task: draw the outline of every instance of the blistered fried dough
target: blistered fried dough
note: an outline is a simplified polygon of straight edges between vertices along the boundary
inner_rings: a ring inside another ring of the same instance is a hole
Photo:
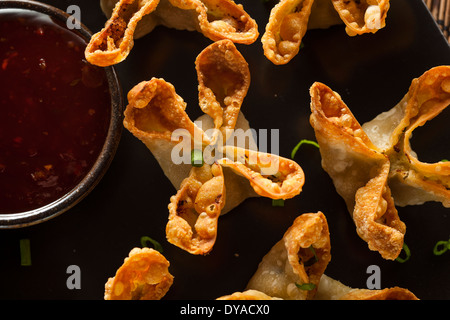
[[[296,218],[292,225],[286,232],[281,240],[275,244],[269,252],[264,256],[255,273],[247,285],[247,290],[257,290],[269,296],[289,300],[299,300],[312,299],[314,296],[321,277],[331,258],[330,251],[330,242],[328,225],[325,216],[320,212],[316,213],[305,213]],[[312,285],[311,290],[305,290],[298,287],[304,285]]]
[[[322,161],[322,166],[332,179],[337,191],[344,199],[356,225],[359,236],[368,243],[370,249],[378,251],[386,259],[395,259],[402,250],[405,227],[398,217],[387,183],[390,166],[389,159],[372,143],[340,96],[325,85],[317,82],[310,88],[311,100],[311,112],[310,122],[315,131],[316,138],[319,144]]]
[[[170,264],[162,254],[155,250],[150,248],[135,248],[130,251],[129,256],[125,259],[123,264],[117,271],[114,277],[109,278],[105,286],[104,300],[158,300],[165,296],[173,282],[173,278],[168,269]]]
[[[172,140],[173,131],[184,128],[191,138],[198,137],[205,144],[209,143],[209,140],[205,133],[191,121],[185,110],[186,104],[182,98],[176,93],[173,85],[162,79],[153,78],[149,81],[143,81],[130,90],[127,97],[129,103],[124,113],[124,126],[135,136],[148,145],[154,139],[163,139],[168,141]]]
[[[408,205],[421,204],[427,201],[439,201],[446,207],[450,207],[450,162],[426,163],[420,161],[410,145],[410,140],[414,130],[440,114],[450,103],[450,66],[439,66],[431,69],[418,78],[413,80],[408,92],[400,102],[391,110],[381,114],[371,121],[364,124],[363,128],[378,147],[389,156],[391,162],[390,183],[396,204],[401,206]]]
[[[247,121],[240,110],[243,99],[248,89],[250,78],[247,64],[231,40],[221,40],[209,45],[199,56],[196,61],[199,83],[199,99],[202,103],[202,108],[209,113],[198,118],[199,125],[191,121],[185,111],[186,103],[177,95],[173,86],[162,79],[153,79],[136,85],[128,94],[129,103],[125,111],[124,126],[145,144],[157,160],[166,175],[178,191],[171,199],[169,207],[169,220],[166,230],[169,241],[194,254],[206,254],[212,249],[217,233],[217,220],[220,215],[228,212],[248,198],[262,195],[275,199],[287,199],[299,194],[305,181],[301,167],[293,161],[270,154],[255,151],[257,147]],[[233,156],[236,150],[258,160],[254,163],[248,162],[253,167],[237,164],[234,156],[224,158],[224,145],[240,146],[230,150]],[[192,167],[191,154],[192,150],[201,151],[203,158],[203,168]],[[223,135],[210,134],[209,129],[216,131],[232,131],[229,138],[214,139]],[[225,200],[225,187],[228,191]],[[236,126],[240,130],[233,131]]]
[[[272,154],[231,146],[224,146],[223,151],[224,157],[217,162],[223,166],[228,167],[240,175],[244,176],[249,181],[255,192],[261,196],[273,199],[289,199],[301,193],[305,178],[302,168],[295,162],[289,159]]]
[[[338,193],[344,198],[356,224],[360,235],[369,243],[369,247],[379,251],[385,259],[395,259],[401,248],[402,236],[405,232],[405,226],[399,219],[393,201],[398,205],[422,204],[426,201],[439,201],[446,207],[450,207],[450,163],[442,162],[434,163],[421,163],[411,149],[410,140],[413,130],[436,116],[450,104],[450,66],[439,66],[431,69],[418,78],[414,79],[406,95],[394,108],[381,114],[361,127],[345,105],[338,95],[322,84],[316,82],[311,89],[311,123],[315,131],[322,155],[322,165],[332,178]]]
[[[217,298],[217,300],[281,300],[278,298],[271,297],[262,292],[255,290],[247,290],[243,292],[235,292],[235,293]]]
[[[331,0],[336,10],[346,25],[346,33],[351,36],[367,33],[374,33],[385,26],[385,21],[390,5],[389,0]]]
[[[255,21],[247,14],[242,5],[238,4],[231,0],[198,0],[193,2],[198,13],[198,20],[200,32],[213,41],[217,41],[225,39],[229,39],[235,43],[250,44],[254,42],[259,37],[258,27]],[[178,4],[186,1],[181,0],[169,0],[176,6],[181,6]]]
[[[128,55],[132,48],[134,43],[133,39],[135,30],[138,23],[144,16],[155,10],[160,0],[120,0],[115,6],[111,16],[103,29],[92,36],[85,50],[85,58],[92,64],[100,66],[108,66],[116,64],[124,60]]]
[[[86,50],[86,58],[90,63],[102,66],[112,65],[122,61],[126,58],[133,46],[133,40],[150,32],[158,25],[163,25],[170,28],[201,32],[205,36],[214,41],[227,39],[236,43],[249,44],[253,43],[259,36],[257,24],[248,14],[240,4],[236,4],[233,0],[146,0],[142,1],[132,0],[101,0],[101,8],[109,18],[103,30],[93,36]]]
[[[392,260],[398,257],[403,247],[404,235],[406,232],[406,226],[400,219],[388,186],[387,182],[390,166],[387,161],[379,170],[374,178],[368,181],[366,185],[358,189],[355,196],[356,201],[353,212],[353,217],[358,235],[368,243],[369,249],[379,252],[383,258]]]
[[[275,64],[285,64],[291,60],[299,51],[301,41],[306,32],[312,4],[315,0],[281,0],[271,11],[268,24],[266,26],[266,30],[261,39],[265,56]]]
[[[218,300],[269,300],[274,299],[295,300],[418,300],[414,294],[406,289],[396,287],[379,290],[358,289],[350,287],[324,274],[326,268],[331,259],[331,249],[328,225],[325,215],[320,211],[316,213],[306,213],[297,217],[279,242],[278,241],[263,258],[253,276],[250,280],[245,291],[223,296]]]
[[[199,85],[199,104],[202,111],[213,119],[215,128],[225,130],[230,129],[234,129],[240,110],[241,106],[250,86],[250,72],[247,63],[244,58],[232,43],[227,41],[219,41],[216,45],[208,47],[199,54],[196,60],[196,67]]]
[[[354,288],[345,285],[339,281],[335,280],[324,274],[321,279],[319,285],[315,298],[315,300],[419,300],[416,295],[407,289],[396,287],[381,289],[372,289],[374,290]]]
[[[205,164],[201,167],[193,167],[189,176],[182,182],[181,187],[177,194],[171,197],[169,207],[169,220],[166,227],[166,235],[169,242],[193,254],[205,254],[211,251],[216,239],[218,219],[225,202],[225,190],[224,179],[222,169],[219,165],[214,164],[211,166]]]
[[[344,22],[346,26],[346,30],[347,34],[353,36],[359,34],[370,33],[374,33],[385,26],[385,21],[389,7],[389,0],[280,0],[279,3],[272,8],[265,31],[261,39],[265,56],[272,62],[277,65],[285,64],[298,54],[301,42],[308,29],[319,28],[326,28],[336,24]],[[331,1],[335,12],[329,10],[330,5],[326,3]]]

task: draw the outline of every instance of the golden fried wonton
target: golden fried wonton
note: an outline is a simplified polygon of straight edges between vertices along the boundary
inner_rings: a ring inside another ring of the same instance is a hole
[[[251,44],[259,37],[257,24],[246,12],[242,5],[237,4],[232,0],[100,0],[100,6],[108,18],[104,28],[99,32],[93,35],[85,51],[86,58],[90,63],[101,66],[107,66],[119,63],[127,57],[134,44],[134,39],[139,38],[152,31],[156,26],[161,25],[171,28],[192,31],[196,30],[213,41],[228,39],[236,43]]]
[[[286,232],[281,240],[273,246],[271,250],[266,254],[258,266],[257,270],[248,283],[247,289],[257,290],[264,293],[269,296],[281,298],[285,300],[298,300],[313,299],[321,277],[331,259],[330,249],[331,250],[328,225],[325,217],[321,211],[317,213],[305,213],[296,218],[292,225]],[[300,289],[304,286],[306,289]]]
[[[169,209],[169,221],[166,227],[166,234],[169,242],[193,254],[208,254],[213,247],[217,233],[217,223],[219,216],[231,210],[249,197],[262,196],[274,199],[288,199],[300,194],[304,181],[304,175],[300,166],[292,160],[275,155],[257,151],[252,135],[247,135],[248,123],[240,110],[244,98],[250,84],[250,74],[247,63],[231,40],[221,40],[210,45],[199,54],[196,60],[196,67],[199,83],[199,107],[206,113],[195,122],[191,121],[185,110],[186,104],[181,97],[177,95],[173,86],[162,79],[152,79],[136,85],[128,94],[129,103],[125,111],[124,126],[145,144],[155,157],[166,175],[178,191],[170,200]],[[197,167],[191,163],[191,152],[200,152],[203,157],[203,166]],[[238,132],[246,139],[239,140]],[[185,154],[180,159],[180,153]]]
[[[403,238],[406,231],[405,225],[399,218],[395,205],[406,205],[421,204],[427,201],[437,201],[450,208],[450,162],[424,163],[420,161],[412,150],[409,141],[414,129],[435,117],[450,104],[450,66],[440,66],[431,69],[418,78],[413,80],[408,92],[400,102],[391,110],[381,114],[373,120],[361,126],[338,94],[322,83],[314,83],[310,90],[311,96],[311,114],[310,121],[319,144],[322,158],[322,166],[332,179],[337,191],[344,199],[355,223],[357,232],[368,244],[370,249],[378,251],[385,259],[395,259],[403,248]]]
[[[173,278],[168,269],[170,264],[162,254],[155,250],[150,248],[135,248],[130,251],[129,256],[125,259],[123,264],[117,271],[114,277],[109,278],[105,286],[104,300],[158,300],[165,296],[165,295],[170,288],[173,282]]]
[[[328,225],[325,215],[320,211],[316,213],[306,213],[297,217],[288,229],[281,240],[274,245],[268,253],[264,256],[255,273],[250,280],[245,291],[223,296],[217,300],[269,300],[273,299],[294,300],[417,300],[416,296],[407,289],[396,287],[379,290],[357,289],[349,287],[323,274],[331,258],[331,246]]]
[[[278,4],[271,10],[269,20],[261,40],[263,45],[264,55],[275,64],[279,65],[288,63],[298,53],[302,39],[308,29],[319,28],[327,28],[334,24],[345,23],[347,34],[351,36],[367,33],[374,33],[385,26],[385,21],[390,5],[388,0],[280,0]]]

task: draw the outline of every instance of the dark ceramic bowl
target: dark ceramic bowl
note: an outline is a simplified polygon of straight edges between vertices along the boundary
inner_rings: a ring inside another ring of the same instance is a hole
[[[6,214],[0,214],[0,229],[7,229],[24,227],[44,222],[65,212],[81,201],[85,196],[91,192],[101,179],[107,170],[114,156],[117,149],[122,131],[123,99],[120,85],[113,67],[104,68],[109,88],[111,103],[111,113],[109,127],[103,147],[98,157],[88,173],[84,177],[81,182],[69,192],[55,201],[42,207],[25,212]],[[58,21],[65,26],[69,15],[64,11],[48,5],[34,1],[28,1],[2,0],[0,3],[0,10],[7,9],[23,9],[30,10],[50,16],[54,21]],[[81,22],[75,32],[88,42],[92,34]]]

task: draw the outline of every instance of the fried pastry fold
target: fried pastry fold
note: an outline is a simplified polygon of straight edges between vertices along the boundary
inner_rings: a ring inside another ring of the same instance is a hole
[[[382,114],[362,127],[338,94],[322,83],[314,83],[310,90],[311,98],[311,111],[310,122],[315,132],[322,158],[322,166],[332,179],[337,191],[344,199],[355,223],[358,235],[368,243],[370,249],[377,251],[386,259],[394,260],[401,252],[406,227],[399,217],[395,205],[420,204],[426,201],[439,201],[448,208],[450,199],[449,182],[449,172],[450,164],[445,163],[427,164],[422,163],[415,157],[409,142],[413,130],[438,114],[450,103],[449,82],[450,70],[448,66],[434,67],[418,78],[413,80],[409,90],[402,100],[390,112]]]
[[[316,213],[304,213],[297,217],[285,233],[282,239],[276,243],[262,259],[244,291],[222,296],[217,300],[270,300],[274,299],[291,300],[418,300],[414,294],[406,289],[397,287],[374,290],[352,288],[328,276],[324,273],[331,258],[331,246],[328,225],[325,215],[320,211]]]
[[[419,77],[413,80],[407,93],[399,103],[390,110],[379,115],[372,120],[362,125],[363,129],[378,148],[389,157],[391,164],[391,169],[389,177],[393,196],[397,205],[401,206],[422,204],[428,201],[434,201],[441,202],[444,207],[450,207],[450,162],[425,163],[419,160],[417,155],[412,149],[410,141],[414,130],[436,117],[450,104],[450,66],[439,66],[430,69]]]
[[[216,46],[208,46],[197,56],[195,64],[198,78],[199,101],[199,105],[202,111],[213,119],[215,129],[220,129],[225,135],[223,139],[227,139],[226,134],[226,130],[232,130],[235,128],[242,104],[250,86],[250,74],[247,63],[232,42],[224,41],[221,44],[222,48],[218,51]]]
[[[352,288],[324,274],[321,279],[315,299],[316,300],[419,300],[417,296],[414,293],[407,289],[396,286],[395,287],[380,289],[372,289]]]
[[[225,188],[223,172],[221,167],[216,164],[211,165],[205,164],[201,167],[193,167],[189,176],[182,182],[179,192],[170,198],[169,211],[169,220],[166,227],[166,232],[168,241],[177,246],[193,254],[203,254],[211,251],[217,236],[217,226],[219,217],[225,201]]]
[[[272,62],[277,65],[285,64],[298,54],[302,40],[308,29],[317,28],[326,28],[332,25],[344,22],[346,26],[346,33],[351,36],[369,33],[374,33],[385,26],[385,21],[390,5],[388,0],[285,0],[281,0],[272,9],[263,35],[261,39],[265,56]],[[334,11],[330,10],[330,3],[333,5]]]
[[[104,67],[119,63],[126,59],[134,44],[134,35],[138,22],[146,15],[154,11],[160,0],[120,0],[115,4],[114,9],[104,28],[92,36],[85,50],[85,54],[86,60],[92,64]]]
[[[187,105],[176,93],[174,87],[162,79],[153,79],[137,84],[128,94],[129,103],[125,111],[124,125],[132,134],[143,142],[155,157],[166,175],[178,191],[170,200],[169,209],[169,221],[166,227],[166,234],[169,242],[193,254],[206,254],[211,251],[216,240],[219,216],[228,212],[249,197],[263,196],[275,199],[288,199],[300,194],[304,181],[304,174],[300,166],[291,160],[274,155],[257,151],[253,139],[245,139],[236,146],[235,141],[237,129],[246,137],[245,130],[250,128],[240,109],[250,83],[250,75],[247,63],[231,40],[221,40],[210,45],[201,52],[195,61],[199,82],[199,104],[205,114],[196,121],[191,121],[185,110]],[[203,164],[198,167],[191,162],[191,152],[201,152]],[[252,160],[257,159],[255,163],[247,161],[245,156],[241,159],[233,158],[234,152],[228,152],[231,146]],[[175,161],[180,153],[188,154],[180,161]]]
[[[419,300],[416,295],[407,289],[396,287],[381,289],[354,289],[344,285],[338,281],[328,277],[324,274],[319,285],[319,288],[314,300]],[[282,300],[284,299],[269,296],[262,292],[252,289],[241,292],[237,292],[217,298],[217,300]],[[326,285],[322,283],[327,283]]]
[[[331,0],[336,10],[345,24],[346,26],[346,32],[349,36],[360,35],[366,33],[375,33],[380,29],[385,27],[385,22],[390,5],[389,0],[364,0],[360,1],[336,0]]]
[[[245,177],[249,181],[255,192],[261,196],[273,199],[286,199],[293,198],[301,192],[305,179],[303,170],[297,163],[289,159],[272,154],[231,146],[226,146],[222,149],[225,157],[217,161],[223,166],[228,167],[238,174]]]
[[[236,43],[251,44],[259,37],[257,24],[242,7],[231,0],[116,0],[100,0],[100,6],[108,18],[104,28],[92,36],[85,52],[86,59],[93,64],[101,66],[107,66],[116,64],[126,59],[134,44],[134,40],[148,34],[159,24],[170,28],[200,32],[206,37],[214,41],[227,39]]]
[[[281,240],[275,244],[269,252],[264,256],[255,273],[250,280],[247,286],[247,290],[256,290],[264,293],[269,296],[276,297],[286,300],[301,300],[312,299],[314,296],[321,277],[331,259],[330,249],[331,249],[328,225],[325,217],[321,211],[316,213],[306,213],[297,217],[288,229]],[[311,286],[310,290],[306,290],[299,288],[303,285]]]
[[[105,286],[104,300],[160,300],[169,290],[173,282],[173,277],[168,270],[170,265],[169,261],[159,252],[150,248],[135,248],[130,251],[128,256],[122,265],[117,271],[114,277],[109,278]]]

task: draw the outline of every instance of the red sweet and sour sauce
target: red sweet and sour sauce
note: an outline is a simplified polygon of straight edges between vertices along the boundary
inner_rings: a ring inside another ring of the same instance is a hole
[[[0,14],[0,214],[24,212],[49,204],[69,192],[84,178],[95,162],[104,144],[110,122],[111,102],[107,80],[103,69],[90,65],[84,58],[84,50],[87,43],[81,36],[43,14],[21,9],[1,9]]]

